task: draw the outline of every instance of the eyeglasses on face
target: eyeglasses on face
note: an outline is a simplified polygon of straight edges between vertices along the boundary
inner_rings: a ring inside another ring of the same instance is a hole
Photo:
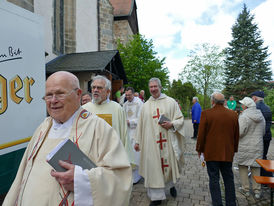
[[[61,93],[53,94],[45,95],[42,99],[46,101],[51,101],[53,98],[54,96],[56,100],[63,100],[68,96],[72,94],[73,92],[78,90],[78,88],[76,88],[67,93]]]
[[[105,87],[99,86],[94,86],[90,87],[92,88],[92,90],[98,89],[96,90],[101,90]]]

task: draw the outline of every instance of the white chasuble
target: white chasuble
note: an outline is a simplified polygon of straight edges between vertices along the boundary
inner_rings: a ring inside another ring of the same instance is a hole
[[[91,102],[89,102],[83,105],[82,107],[92,113],[97,115],[101,118],[105,119],[105,121],[109,123],[115,130],[120,138],[125,148],[128,155],[129,160],[132,164],[134,161],[134,153],[132,147],[131,147],[128,135],[126,117],[125,113],[122,107],[116,102],[108,100],[107,100],[100,104],[101,105]]]
[[[130,165],[128,161],[127,155],[119,138],[113,128],[108,125],[105,121],[81,108],[77,112],[70,131],[69,138],[98,166],[90,170],[84,170],[86,173],[90,182],[91,190],[91,194],[94,206],[98,206],[115,205],[115,206],[128,205],[132,186],[132,173]],[[7,206],[16,205],[21,206],[54,205],[63,205],[70,206],[74,205],[74,193],[66,191],[50,174],[51,167],[46,162],[46,156],[58,143],[61,139],[56,139],[48,138],[47,135],[52,125],[52,118],[48,117],[44,121],[36,130],[25,152],[21,162],[15,179],[4,201],[3,206]]]
[[[128,132],[130,140],[130,142],[134,152],[134,156],[135,164],[138,165],[139,165],[140,159],[140,152],[136,152],[134,148],[135,143],[135,138],[137,125],[143,103],[138,97],[134,97],[132,101],[133,102],[126,101],[123,106],[124,111],[125,109],[126,116],[126,120],[129,122],[128,127]]]
[[[35,158],[35,163],[32,168],[25,186],[24,191],[22,198],[22,205],[41,205],[41,203],[45,203],[49,204],[51,198],[48,194],[57,193],[58,195],[60,186],[56,180],[49,174],[52,168],[45,160],[46,155],[63,139],[53,139],[45,138],[43,145],[40,149],[38,153]],[[60,192],[60,203],[66,194]],[[72,204],[73,199],[69,198],[70,204]],[[33,198],[38,197],[40,198]]]
[[[157,99],[150,97],[148,101],[143,105],[137,128],[136,141],[140,146],[141,152],[141,156],[139,170],[140,175],[145,178],[144,186],[151,188],[164,188],[166,183],[172,181],[174,184],[180,176],[181,171],[184,161],[183,155],[185,143],[183,133],[183,127],[184,119],[177,102],[173,99],[161,93],[161,96]],[[164,115],[171,120],[174,128],[167,130],[161,127],[158,123],[159,115]]]

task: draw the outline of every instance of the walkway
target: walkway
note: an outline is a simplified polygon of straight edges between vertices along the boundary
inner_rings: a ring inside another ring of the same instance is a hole
[[[190,120],[186,120],[186,125],[188,129],[188,133],[186,135],[186,140],[185,165],[184,170],[182,176],[180,180],[176,185],[177,190],[178,194],[176,198],[172,198],[169,193],[169,190],[166,190],[167,200],[163,201],[161,205],[166,206],[207,206],[211,205],[211,199],[209,191],[208,182],[208,177],[207,173],[206,168],[207,167],[203,168],[195,150],[196,141],[191,139],[192,133],[192,125]],[[238,170],[234,170],[236,192],[237,202],[239,206],[265,206],[270,204],[270,197],[269,188],[263,189],[263,194],[261,200],[256,200],[251,196],[247,198],[239,192],[239,175]],[[133,189],[130,202],[130,206],[148,206],[150,202],[147,196],[146,191],[143,185],[143,180],[138,184],[133,186]],[[274,159],[274,142],[272,139],[271,144],[269,152],[268,159]],[[221,180],[222,194],[224,193],[224,186]]]

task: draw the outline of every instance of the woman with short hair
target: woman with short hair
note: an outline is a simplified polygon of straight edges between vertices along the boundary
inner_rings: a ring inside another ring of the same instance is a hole
[[[249,166],[251,171],[252,177],[252,188],[256,199],[259,199],[261,194],[261,185],[257,183],[253,178],[253,176],[260,176],[260,166],[257,164],[256,159],[261,159],[263,155],[263,137],[265,130],[265,121],[263,116],[260,110],[256,109],[256,105],[254,101],[249,97],[245,97],[245,98],[239,101],[242,105],[241,106],[243,110],[239,117],[240,138],[239,141],[238,153],[236,155],[236,162],[238,163],[240,179],[242,187],[241,189],[246,196],[250,196],[250,192],[248,174],[248,168]]]

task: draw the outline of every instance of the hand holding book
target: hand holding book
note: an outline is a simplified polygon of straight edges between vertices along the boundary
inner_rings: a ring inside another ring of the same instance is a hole
[[[169,118],[168,118],[162,114],[162,116],[161,114],[158,120],[158,123],[159,125],[167,130],[171,129],[172,127],[175,132],[175,129],[172,122],[171,122]]]
[[[94,168],[97,166],[76,146],[70,139],[66,139],[60,143],[48,154],[46,159],[47,161],[56,171],[60,172],[64,172],[67,170],[59,165],[59,160],[61,160],[68,163],[80,166],[84,169],[89,169]]]
[[[65,162],[60,160],[59,163],[61,167],[66,169],[66,172],[60,172],[53,170],[52,169],[50,173],[52,177],[55,177],[56,181],[57,181],[68,191],[74,191],[74,177],[75,165]]]
[[[166,117],[166,116],[162,114],[163,115],[160,115],[158,122],[160,124],[164,123],[166,120],[166,122],[170,122],[170,119]]]

